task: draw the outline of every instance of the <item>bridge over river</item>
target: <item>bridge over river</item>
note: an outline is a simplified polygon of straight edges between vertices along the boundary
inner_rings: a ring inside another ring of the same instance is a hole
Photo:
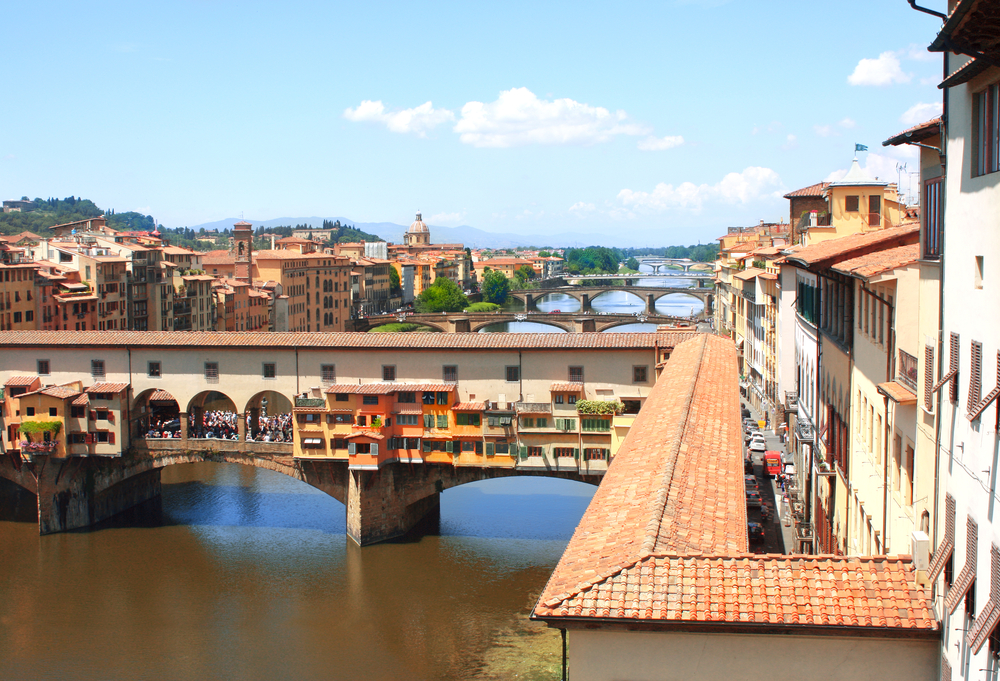
[[[699,298],[704,306],[703,314],[710,315],[714,309],[715,289],[699,287],[657,287],[624,285],[622,286],[562,286],[553,288],[518,290],[508,292],[511,297],[524,303],[526,312],[534,310],[539,299],[554,293],[566,294],[580,302],[581,310],[585,312],[591,309],[593,302],[601,295],[610,292],[626,292],[632,294],[645,303],[645,315],[656,316],[655,302],[661,298],[672,295],[685,295]]]
[[[495,312],[479,313],[400,313],[366,317],[353,320],[354,330],[364,332],[382,325],[400,322],[420,324],[442,332],[477,332],[488,326],[505,322],[527,321],[549,325],[571,333],[601,332],[624,325],[642,323],[673,325],[686,325],[692,322],[693,318],[652,314],[602,313],[596,314],[589,311],[568,313],[530,311],[526,312],[499,310]]]

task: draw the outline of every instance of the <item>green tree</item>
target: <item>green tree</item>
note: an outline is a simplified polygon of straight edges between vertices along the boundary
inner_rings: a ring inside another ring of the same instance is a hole
[[[484,301],[497,304],[502,305],[507,301],[510,289],[510,282],[504,273],[496,270],[489,270],[484,273],[483,280],[480,286],[480,291]]]
[[[543,251],[539,251],[538,256],[539,257],[552,257],[552,255],[550,251],[544,250]]]
[[[638,271],[639,269],[639,264],[638,260],[634,257],[629,257],[625,264],[626,267],[631,270]]]
[[[401,285],[399,272],[395,267],[389,266],[390,288],[391,294],[397,294],[401,292]]]
[[[464,310],[468,304],[468,300],[456,283],[445,277],[438,277],[433,284],[422,292],[415,301],[415,310],[420,313],[457,312]]]

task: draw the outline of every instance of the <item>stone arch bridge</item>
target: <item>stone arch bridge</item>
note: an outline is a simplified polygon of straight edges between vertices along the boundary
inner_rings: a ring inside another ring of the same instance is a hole
[[[443,332],[477,332],[490,325],[506,322],[527,321],[544,324],[572,333],[582,333],[599,332],[630,324],[641,323],[684,325],[692,323],[691,318],[651,314],[636,315],[628,314],[554,313],[545,313],[536,310],[525,313],[512,311],[500,311],[485,313],[410,313],[354,319],[354,330],[363,332],[379,326],[398,322],[415,323]]]
[[[645,303],[645,315],[655,315],[655,302],[665,296],[682,294],[700,299],[704,307],[703,315],[711,315],[714,308],[715,290],[708,288],[659,288],[623,285],[625,286],[567,286],[543,289],[511,290],[509,295],[525,304],[525,309],[529,311],[535,309],[538,300],[552,293],[561,293],[572,297],[579,301],[583,311],[590,310],[595,299],[607,292],[623,291],[634,295]]]

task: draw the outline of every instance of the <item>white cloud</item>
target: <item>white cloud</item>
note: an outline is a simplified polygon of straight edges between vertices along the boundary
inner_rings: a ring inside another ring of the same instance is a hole
[[[816,134],[822,137],[828,137],[837,134],[831,125],[815,125],[814,130]]]
[[[568,210],[571,213],[579,217],[582,217],[589,213],[593,213],[596,209],[595,205],[591,203],[577,202],[572,205]]]
[[[658,183],[652,192],[634,191],[627,189],[621,190],[617,197],[625,207],[636,210],[661,211],[672,209],[686,209],[698,212],[705,203],[713,202],[745,204],[758,199],[780,195],[783,186],[777,173],[769,168],[757,167],[749,167],[739,173],[729,173],[717,184],[711,185],[686,182],[677,185]]]
[[[848,82],[852,85],[886,86],[895,83],[908,83],[913,76],[903,72],[898,56],[892,51],[882,52],[877,59],[861,59],[853,72],[848,78]]]
[[[392,112],[388,112],[381,101],[364,100],[358,107],[345,109],[343,116],[345,119],[356,122],[375,122],[383,124],[392,132],[401,133],[414,133],[421,137],[426,137],[427,131],[443,123],[455,120],[454,113],[446,109],[434,109],[430,101],[414,108]]]
[[[682,136],[666,136],[662,138],[658,138],[653,136],[649,136],[638,143],[638,150],[653,151],[667,150],[681,145],[685,142]]]
[[[852,129],[856,127],[856,122],[852,119],[848,117],[843,118],[838,124],[841,127],[847,129]]]
[[[934,118],[942,114],[942,105],[941,101],[929,103],[918,103],[911,107],[900,117],[900,121],[907,126],[913,126],[924,122]]]
[[[793,150],[798,147],[797,138],[794,134],[788,134],[786,138],[786,142],[780,147],[784,150]]]
[[[453,212],[451,213],[439,213],[431,216],[426,220],[429,222],[448,225],[449,224],[457,224],[464,220],[466,213],[462,212]]]
[[[529,90],[522,87],[501,92],[497,100],[489,103],[473,101],[462,106],[460,119],[453,130],[460,135],[461,142],[475,146],[500,148],[536,144],[591,144],[608,141],[617,135],[641,135],[650,132],[646,127],[629,122],[626,112],[619,110],[613,113],[602,107],[595,107],[569,99],[542,100]]]

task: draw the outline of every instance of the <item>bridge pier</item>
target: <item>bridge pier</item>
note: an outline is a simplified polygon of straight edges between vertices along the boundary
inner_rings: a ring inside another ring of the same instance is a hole
[[[471,329],[470,319],[466,318],[459,318],[452,321],[454,332],[469,332]]]
[[[590,296],[586,292],[581,295],[581,311],[592,310]]]
[[[535,300],[533,295],[529,293],[530,294],[525,294],[525,312],[533,311],[537,309]]]
[[[440,492],[443,488],[440,468],[428,466],[406,466],[399,464],[391,464],[376,471],[352,470],[349,474],[347,501],[347,533],[360,547],[403,536],[429,514],[439,508]]]
[[[656,314],[655,305],[655,301],[656,299],[654,294],[647,294],[646,299],[645,314],[650,315]]]

